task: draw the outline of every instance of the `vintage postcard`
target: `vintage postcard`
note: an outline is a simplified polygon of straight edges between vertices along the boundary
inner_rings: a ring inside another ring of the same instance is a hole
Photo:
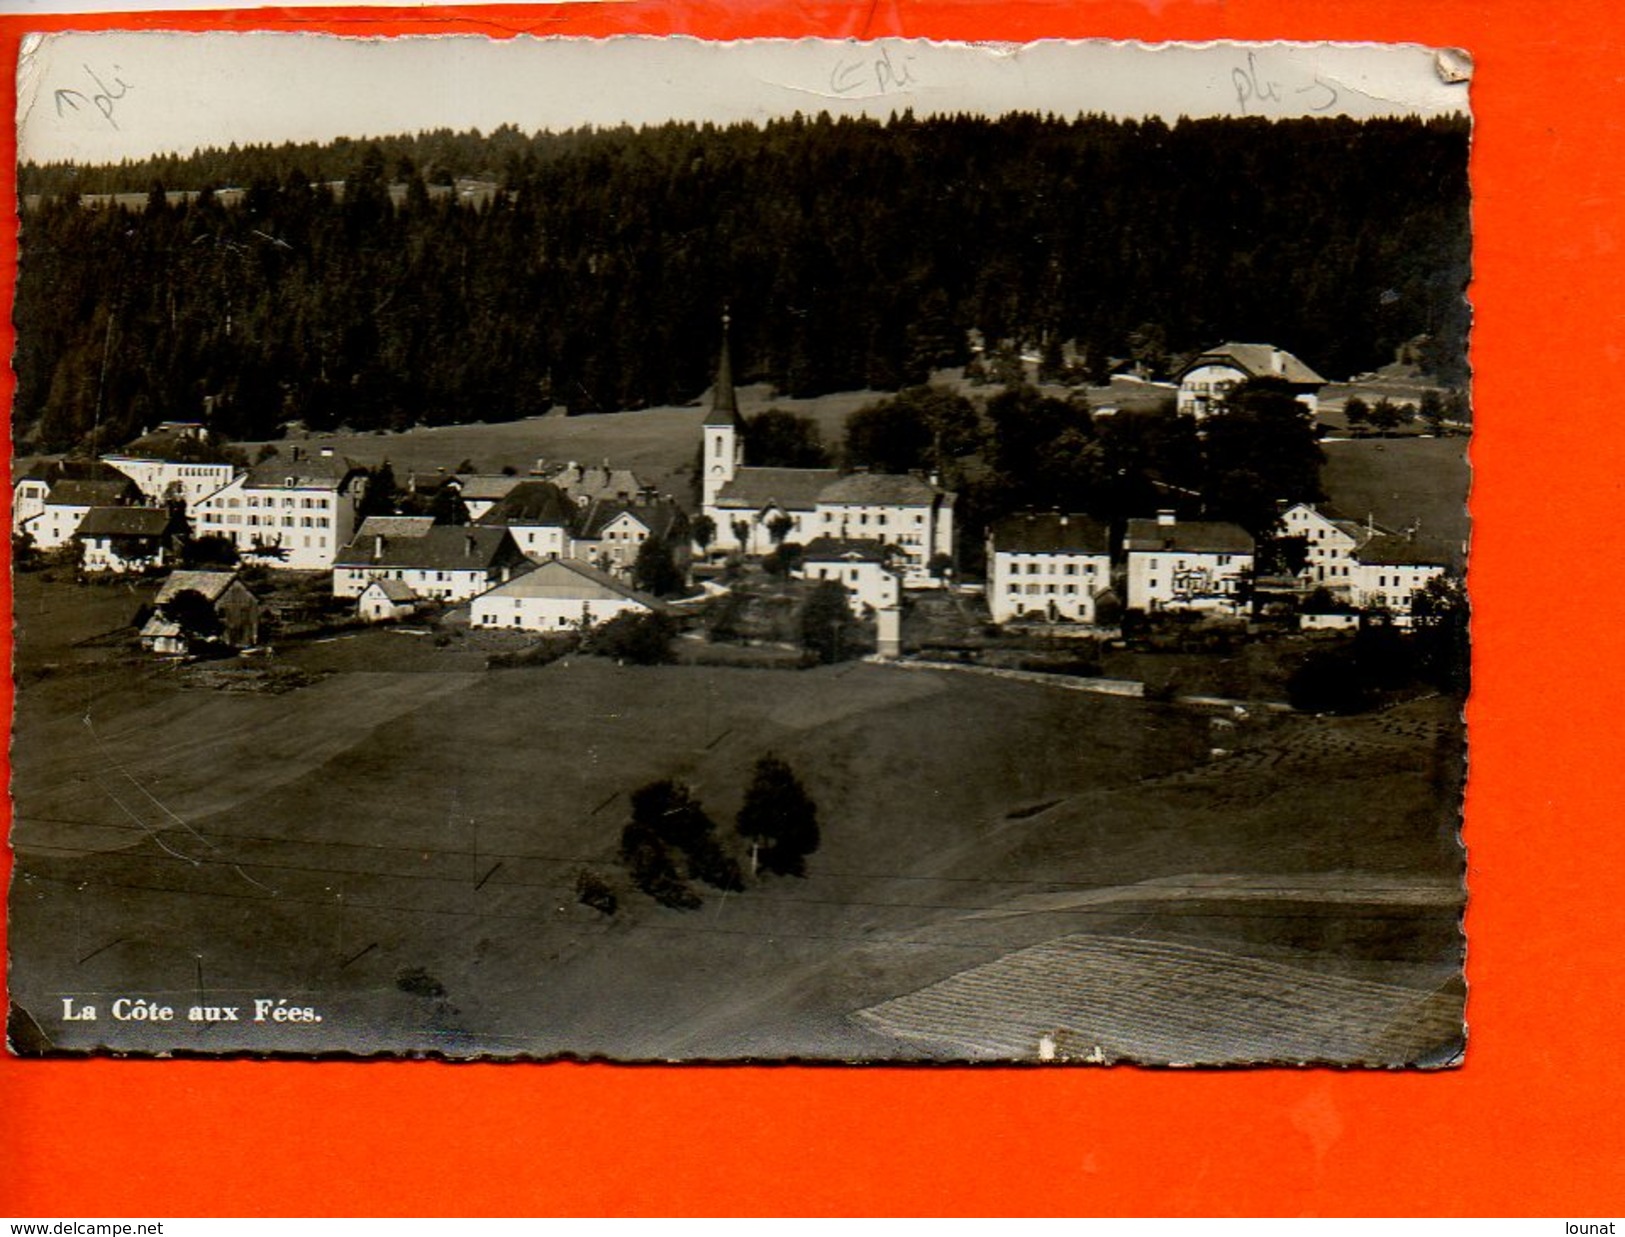
[[[1463,784],[1466,772],[1470,58],[1455,50],[1375,45],[506,40],[104,32],[34,38],[21,55],[12,543],[15,625],[8,1044],[12,1053],[403,1055],[531,1059],[1453,1066],[1465,1053]]]

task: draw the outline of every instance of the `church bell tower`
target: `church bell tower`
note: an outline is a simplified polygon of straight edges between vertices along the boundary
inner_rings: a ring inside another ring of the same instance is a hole
[[[732,374],[728,335],[730,318],[726,310],[723,316],[723,340],[710,408],[703,426],[703,470],[702,503],[707,510],[714,505],[718,493],[734,477],[744,461],[744,427],[738,409]]]

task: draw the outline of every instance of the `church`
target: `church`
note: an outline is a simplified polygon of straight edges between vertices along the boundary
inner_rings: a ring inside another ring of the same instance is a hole
[[[805,544],[817,538],[877,543],[894,549],[896,566],[908,587],[929,587],[935,582],[929,569],[933,557],[954,555],[954,495],[923,475],[748,466],[745,462],[747,428],[738,410],[724,317],[724,336],[711,405],[702,427],[702,511],[716,526],[710,551],[759,555],[770,553],[781,540]]]

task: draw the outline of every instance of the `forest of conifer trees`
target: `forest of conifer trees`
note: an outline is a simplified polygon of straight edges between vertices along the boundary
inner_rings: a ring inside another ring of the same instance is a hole
[[[578,413],[691,401],[710,384],[723,305],[731,305],[735,372],[796,396],[865,387],[891,391],[968,358],[969,331],[1035,348],[1070,340],[1090,367],[1131,353],[1154,372],[1224,339],[1275,342],[1334,378],[1388,363],[1399,345],[1425,336],[1424,359],[1446,382],[1464,379],[1470,249],[1467,120],[1125,121],[1014,116],[883,121],[817,118],[721,128],[688,124],[526,136],[516,130],[210,151],[112,167],[23,166],[14,429],[19,449],[61,450],[122,442],[157,420],[203,416],[226,438],[270,438],[292,420],[318,430],[519,419],[561,404]],[[468,201],[442,189],[463,177],[495,181],[495,191]],[[141,194],[130,209],[80,196],[116,192]],[[245,190],[234,206],[215,191]]]

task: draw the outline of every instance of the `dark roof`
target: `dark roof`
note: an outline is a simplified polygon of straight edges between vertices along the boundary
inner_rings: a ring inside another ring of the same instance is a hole
[[[518,483],[475,522],[481,528],[504,528],[514,524],[568,526],[575,517],[577,509],[558,486],[546,481],[529,480]]]
[[[675,503],[663,501],[641,503],[595,500],[587,511],[580,535],[581,539],[594,539],[601,536],[603,529],[623,514],[629,514],[643,525],[653,537],[664,541],[680,528],[686,517]]]
[[[1038,554],[1109,554],[1109,539],[1107,527],[1083,514],[1027,513],[1009,516],[995,524],[991,532],[994,552]]]
[[[1199,355],[1181,369],[1179,377],[1200,366],[1218,363],[1229,363],[1252,377],[1280,377],[1295,385],[1325,385],[1326,380],[1291,353],[1267,344],[1230,343],[1222,344]]]
[[[173,572],[167,577],[154,600],[154,606],[166,603],[183,591],[196,591],[210,601],[217,601],[238,579],[237,573],[194,570],[179,570]]]
[[[173,515],[165,508],[127,507],[93,507],[82,520],[77,531],[79,535],[112,537],[117,536],[148,537],[161,536],[171,529]]]
[[[732,372],[730,349],[725,318],[723,341],[712,396],[711,407],[704,421],[705,426],[729,426],[739,429],[743,428],[738,406]]]
[[[47,499],[49,505],[98,507],[123,504],[139,496],[139,491],[130,479],[122,476],[116,480],[88,480],[66,479],[57,481],[50,490]]]
[[[244,485],[249,488],[284,488],[292,480],[294,488],[323,488],[342,489],[349,477],[361,470],[345,457],[337,455],[307,454],[301,451],[301,458],[294,460],[291,455],[274,457],[254,466],[249,472]]]
[[[74,457],[59,459],[37,458],[31,461],[25,469],[14,474],[14,484],[26,480],[41,480],[52,483],[68,480],[103,480],[122,481],[128,479],[126,474],[101,460]]]
[[[180,429],[161,429],[138,437],[121,450],[109,453],[109,458],[122,457],[137,459],[184,463],[230,464],[219,447],[197,434]]]
[[[1424,566],[1451,567],[1460,556],[1459,547],[1453,552],[1445,542],[1397,535],[1376,535],[1356,550],[1355,557],[1360,563],[1371,565]]]
[[[519,476],[507,474],[455,474],[445,479],[445,484],[456,484],[463,500],[494,501],[502,499],[525,480]]]
[[[840,479],[840,473],[835,469],[747,468],[738,469],[734,478],[723,486],[716,498],[716,506],[760,511],[771,504],[789,510],[813,510],[825,489]]]
[[[356,532],[353,539],[369,536],[380,535],[396,537],[413,537],[426,535],[434,525],[433,516],[385,516],[375,515],[366,517]]]
[[[802,552],[802,561],[856,561],[884,563],[896,553],[896,549],[873,539],[845,539],[829,537],[819,537],[806,544]]]
[[[551,559],[489,590],[481,596],[536,597],[570,600],[614,598],[628,598],[652,609],[663,610],[665,605],[655,598],[623,583],[607,573],[577,559]]]
[[[421,536],[392,538],[385,536],[357,537],[339,553],[335,560],[335,567],[447,570],[483,570],[497,564],[505,554],[515,562],[522,556],[505,528],[470,526],[437,525]]]
[[[818,496],[819,503],[832,503],[862,505],[928,506],[941,491],[923,478],[909,474],[855,473],[841,477],[825,488]]]
[[[631,469],[614,467],[606,460],[602,467],[570,463],[552,466],[540,474],[543,479],[554,484],[574,500],[611,499],[630,499],[651,487]]]
[[[1168,525],[1161,524],[1155,519],[1130,519],[1127,524],[1124,542],[1125,551],[1209,553],[1229,553],[1252,554],[1255,550],[1254,539],[1240,526],[1227,522],[1183,521]]]

